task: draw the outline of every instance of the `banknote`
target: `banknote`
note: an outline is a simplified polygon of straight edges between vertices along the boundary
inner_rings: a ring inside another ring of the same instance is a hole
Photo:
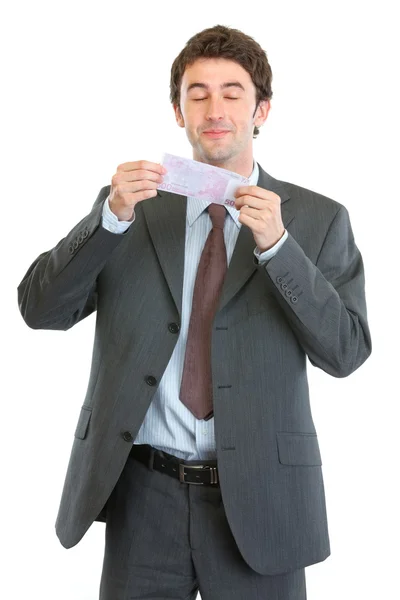
[[[213,203],[223,204],[234,206],[235,202],[234,192],[240,187],[249,185],[249,179],[231,171],[211,165],[190,159],[164,153],[161,164],[167,169],[167,173],[163,177],[163,182],[156,188],[185,196],[191,196],[209,201]]]

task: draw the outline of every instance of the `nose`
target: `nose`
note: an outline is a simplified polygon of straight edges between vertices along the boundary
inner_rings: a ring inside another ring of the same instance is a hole
[[[206,119],[210,121],[216,121],[223,120],[225,115],[224,104],[223,100],[216,98],[209,98],[207,104]]]

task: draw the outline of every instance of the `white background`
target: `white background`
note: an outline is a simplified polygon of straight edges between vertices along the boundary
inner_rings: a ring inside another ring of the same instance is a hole
[[[94,314],[67,332],[30,330],[19,313],[16,288],[33,261],[41,253],[54,247],[90,210],[102,186],[109,185],[119,163],[143,159],[159,162],[164,151],[192,158],[185,130],[178,127],[168,98],[171,63],[192,35],[217,23],[237,28],[255,38],[267,53],[273,71],[271,112],[254,145],[254,158],[275,178],[294,183],[335,199],[348,208],[357,244],[364,259],[368,316],[374,350],[368,361],[348,378],[336,379],[308,363],[311,402],[322,455],[332,555],[326,560],[306,569],[308,600],[392,599],[398,595],[399,494],[395,491],[399,472],[398,416],[399,306],[397,221],[399,152],[398,89],[399,51],[394,2],[258,2],[254,3],[204,2],[17,2],[1,12],[2,83],[1,104],[2,225],[1,229],[3,344],[1,465],[1,544],[4,557],[0,594],[3,599],[97,600],[104,548],[104,523],[94,523],[80,543],[67,551],[59,543],[54,526],[75,428],[88,383],[95,319]]]

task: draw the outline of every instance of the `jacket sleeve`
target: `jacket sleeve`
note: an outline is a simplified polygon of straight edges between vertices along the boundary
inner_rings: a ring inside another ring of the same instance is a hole
[[[285,313],[291,327],[313,366],[318,367],[335,377],[346,377],[363,364],[372,351],[371,337],[367,320],[364,267],[362,257],[356,245],[347,209],[342,204],[329,226],[315,265],[306,255],[303,250],[290,233],[282,246],[263,268],[270,281],[274,294]]]
[[[97,278],[110,255],[126,234],[115,234],[102,227],[102,213],[104,200],[108,197],[111,186],[105,186],[100,191],[90,213],[81,220],[54,248],[39,255],[31,265],[17,288],[19,309],[26,324],[33,329],[50,329],[67,330],[97,309]]]

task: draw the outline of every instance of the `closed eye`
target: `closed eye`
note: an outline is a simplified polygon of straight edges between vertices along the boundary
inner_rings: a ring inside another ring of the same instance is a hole
[[[230,97],[226,97],[226,99],[233,100],[238,100],[239,98]],[[193,99],[193,101],[201,101],[207,99],[205,98],[201,98],[197,99]]]

